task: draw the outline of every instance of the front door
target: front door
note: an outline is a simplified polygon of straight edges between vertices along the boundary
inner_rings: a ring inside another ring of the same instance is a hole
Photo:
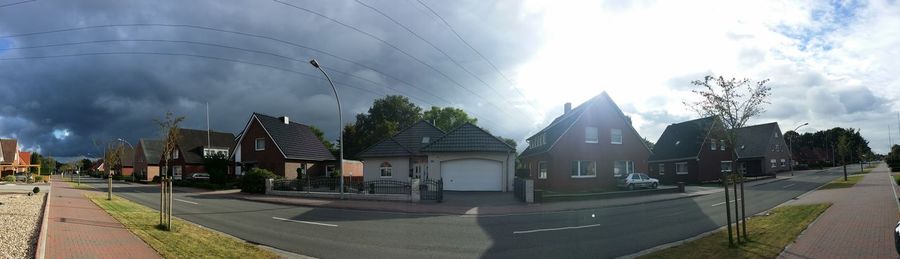
[[[413,178],[416,179],[427,179],[427,164],[425,163],[415,163],[413,166]]]

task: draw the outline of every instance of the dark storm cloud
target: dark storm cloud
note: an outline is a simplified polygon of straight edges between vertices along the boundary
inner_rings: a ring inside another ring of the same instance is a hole
[[[124,54],[0,61],[0,136],[18,138],[23,146],[63,156],[98,153],[91,141],[124,137],[133,142],[142,137],[157,137],[159,132],[152,120],[162,117],[167,110],[186,117],[183,127],[205,128],[205,106],[209,103],[212,129],[238,134],[251,112],[290,116],[292,120],[315,125],[325,130],[330,137],[336,137],[337,117],[331,90],[317,71],[304,61],[318,58],[339,85],[346,122],[369,107],[373,99],[388,94],[405,94],[422,107],[454,104],[477,116],[480,124],[497,134],[513,137],[524,135],[527,128],[510,126],[529,110],[512,109],[505,100],[515,102],[516,96],[498,73],[458,39],[429,11],[415,2],[365,2],[402,23],[459,61],[486,82],[487,86],[452,63],[439,52],[379,14],[352,1],[288,1],[288,3],[315,11],[384,40],[441,71],[448,77],[481,96],[489,97],[492,105],[477,105],[485,102],[434,71],[375,39],[324,18],[271,1],[38,1],[0,9],[0,36],[88,26],[124,24],[158,24],[198,26],[251,34],[261,37],[179,26],[127,26],[98,28],[16,37],[0,38],[0,59],[110,52],[141,52],[145,54]],[[504,72],[529,58],[539,46],[540,17],[524,14],[519,2],[485,3],[477,1],[447,3],[425,1],[474,46]],[[65,138],[54,137],[53,130],[68,130],[71,134]],[[62,43],[74,45],[40,48],[14,49]],[[342,59],[348,59],[391,76],[381,74]],[[318,52],[271,39],[316,48]],[[148,52],[190,55],[194,56],[155,55]],[[345,72],[364,79],[349,77]]]

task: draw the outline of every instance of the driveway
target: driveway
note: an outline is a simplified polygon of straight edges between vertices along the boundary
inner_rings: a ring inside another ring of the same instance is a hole
[[[444,191],[443,203],[448,206],[465,207],[472,207],[499,206],[520,205],[525,203],[516,199],[513,192],[474,192],[452,191]]]

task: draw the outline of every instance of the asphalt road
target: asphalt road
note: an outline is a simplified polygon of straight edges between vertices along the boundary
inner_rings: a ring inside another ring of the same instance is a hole
[[[689,238],[725,225],[724,192],[691,198],[618,207],[538,214],[491,216],[427,215],[290,206],[231,199],[225,197],[184,193],[175,191],[174,216],[256,243],[304,255],[322,258],[471,258],[475,257],[494,258],[606,258],[627,255],[663,244]],[[762,212],[809,191],[842,175],[840,168],[800,175],[789,179],[745,188],[747,215]],[[158,207],[159,197],[157,186],[116,184],[114,193],[152,208]],[[92,185],[105,189],[105,183],[95,179]]]

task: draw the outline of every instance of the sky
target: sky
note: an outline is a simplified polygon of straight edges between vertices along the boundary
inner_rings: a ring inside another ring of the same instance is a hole
[[[496,135],[516,139],[524,149],[524,140],[561,114],[565,102],[577,105],[605,91],[616,101],[642,136],[655,142],[667,125],[697,117],[683,102],[697,100],[690,82],[709,75],[768,81],[773,90],[765,112],[750,123],[778,122],[784,132],[808,121],[801,133],[837,127],[859,128],[875,152],[887,152],[889,128],[895,143],[900,141],[898,119],[900,84],[900,5],[895,1],[527,1],[346,0],[330,1],[281,0],[259,1],[111,1],[11,0],[0,3],[0,137],[18,139],[22,149],[58,156],[98,156],[104,142],[121,137],[134,144],[141,138],[157,138],[160,132],[154,121],[169,112],[186,117],[183,127],[205,129],[207,103],[211,129],[238,134],[255,111],[323,128],[329,138],[336,138],[339,124],[334,96],[320,72],[306,62],[315,57],[336,82],[346,124],[368,109],[374,99],[389,95],[402,94],[421,107],[459,107],[478,118],[478,124]]]

